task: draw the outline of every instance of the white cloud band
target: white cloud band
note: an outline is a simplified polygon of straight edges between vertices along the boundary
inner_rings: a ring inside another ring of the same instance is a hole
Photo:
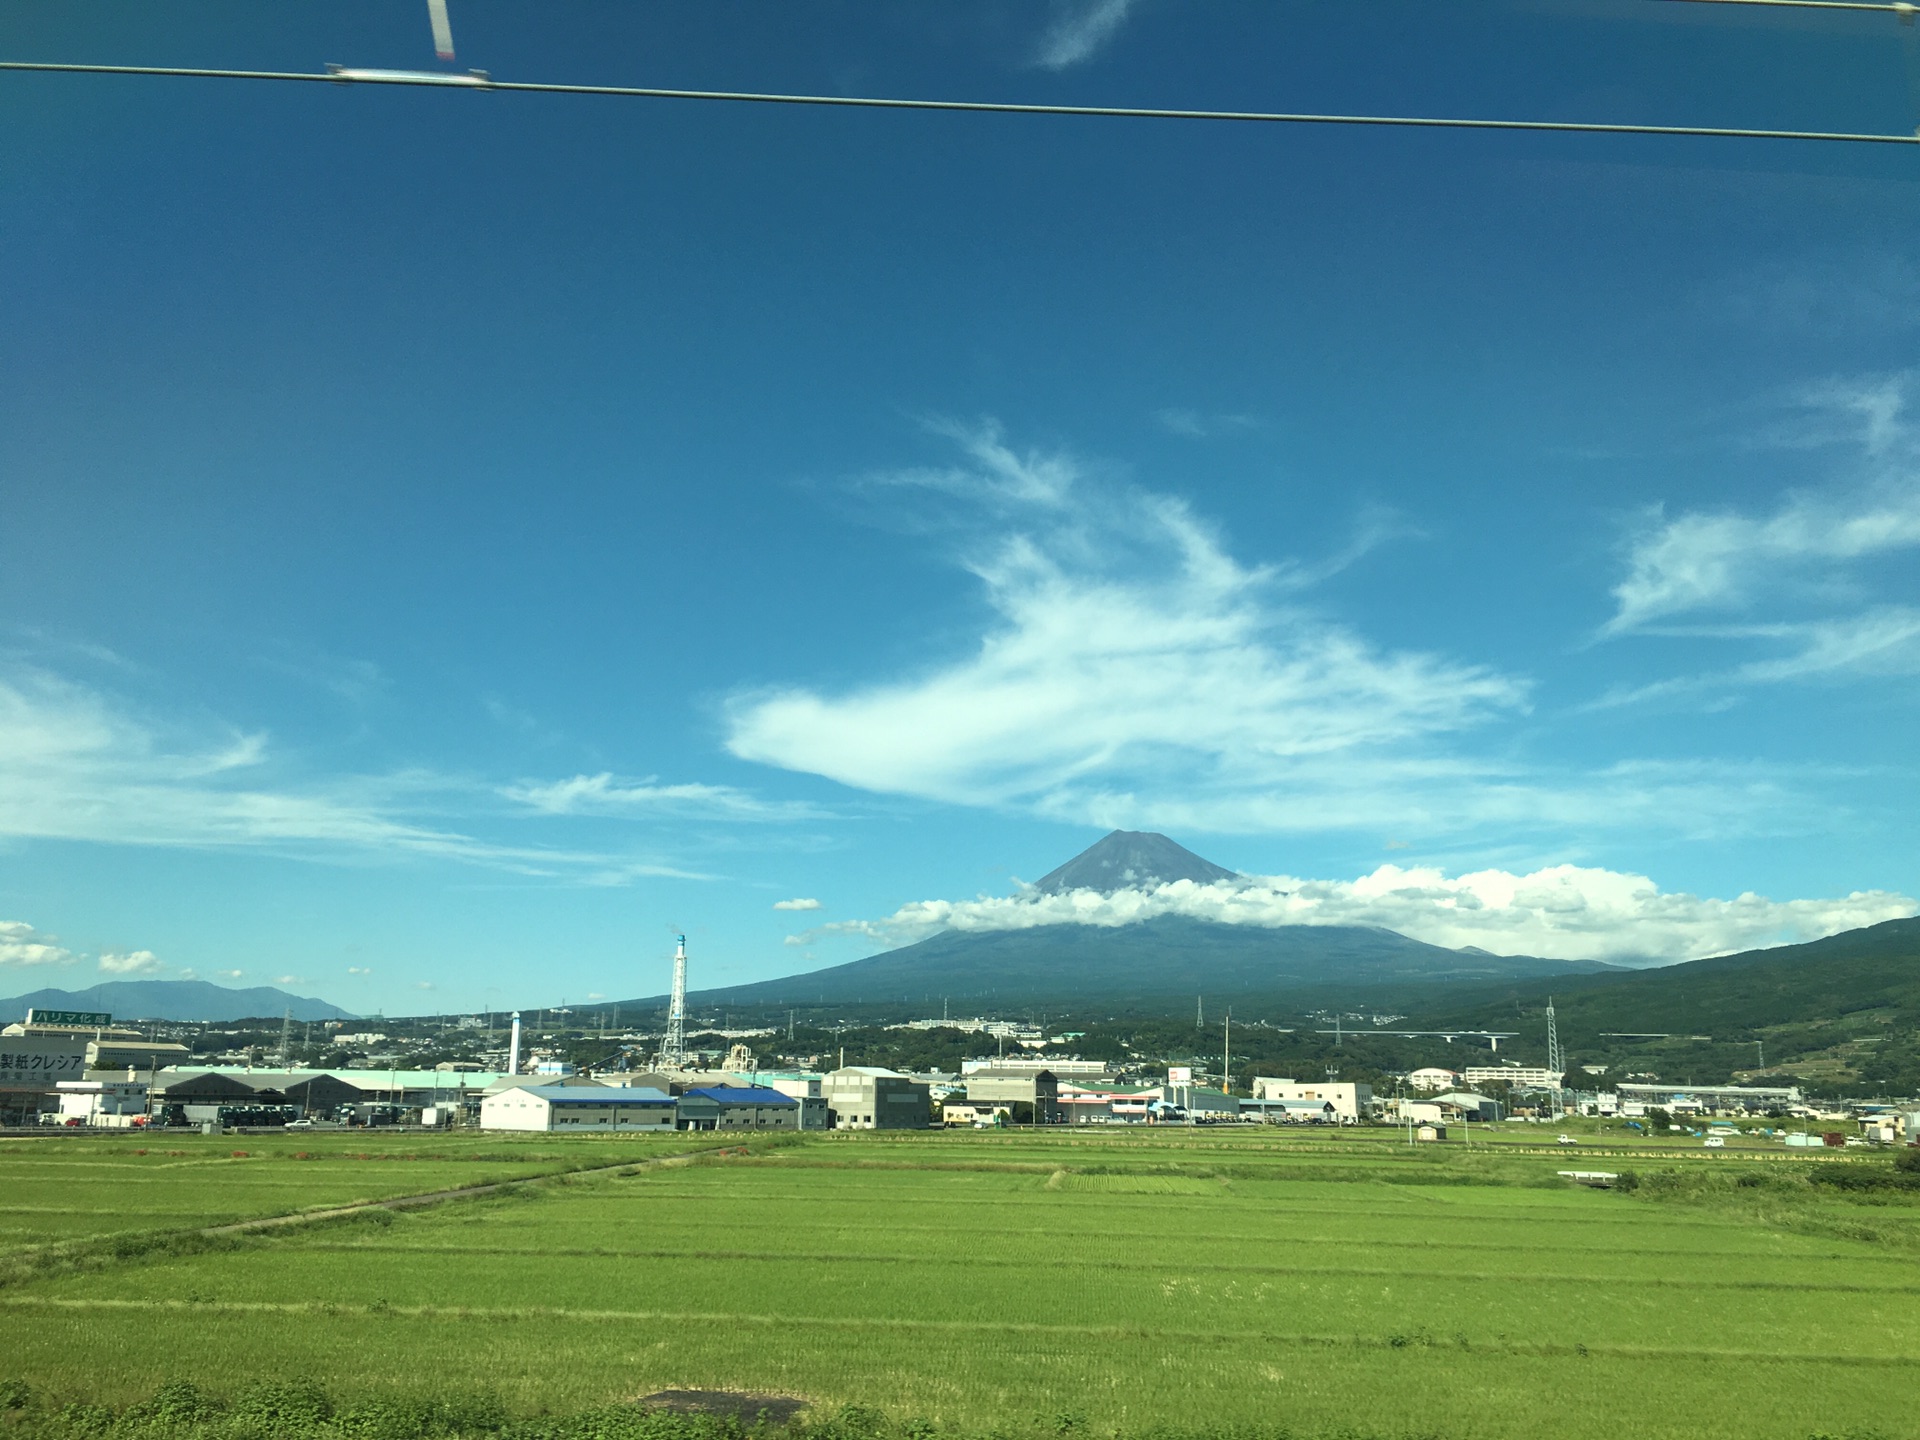
[[[880,921],[837,922],[818,928],[813,935],[851,934],[899,945],[944,930],[976,933],[1061,924],[1119,926],[1170,914],[1219,923],[1271,928],[1294,925],[1366,925],[1386,928],[1432,944],[1563,959],[1671,962],[1815,938],[1920,912],[1920,901],[1890,891],[1864,891],[1837,898],[1776,902],[1750,892],[1727,900],[1664,892],[1647,876],[1563,864],[1521,875],[1490,869],[1450,877],[1439,869],[1386,866],[1352,881],[1255,876],[1203,885],[1183,880],[1148,891],[1037,893],[959,901],[915,901]]]

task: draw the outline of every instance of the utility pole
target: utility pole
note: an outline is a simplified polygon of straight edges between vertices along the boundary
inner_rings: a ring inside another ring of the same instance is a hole
[[[1557,1034],[1557,1023],[1554,1003],[1550,995],[1546,1011],[1547,1033],[1548,1070],[1560,1077],[1555,1083],[1554,1096],[1556,1111],[1564,1110],[1565,1064]]]
[[[1204,1030],[1204,1008],[1203,997],[1196,996],[1196,1030]]]
[[[1232,1094],[1231,1065],[1230,1061],[1231,1045],[1231,1011],[1229,1007],[1224,1024],[1223,1059],[1223,1090],[1228,1094]]]

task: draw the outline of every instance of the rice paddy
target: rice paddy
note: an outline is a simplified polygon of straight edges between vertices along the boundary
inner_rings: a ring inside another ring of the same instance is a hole
[[[24,1273],[0,1290],[10,1371],[52,1391],[123,1404],[184,1373],[213,1388],[263,1374],[318,1381],[337,1394],[426,1395],[490,1389],[515,1413],[576,1410],[668,1389],[725,1389],[874,1407],[957,1434],[1202,1432],[1503,1437],[1907,1435],[1920,1362],[1920,1208],[1816,1192],[1795,1161],[1691,1153],[1634,1158],[1648,1182],[1632,1194],[1568,1186],[1551,1146],[1402,1147],[1385,1131],[1311,1137],[1254,1130],[1174,1133],[827,1135],[667,1164],[574,1174],[431,1208],[260,1232],[218,1245]],[[424,1141],[417,1160],[294,1159],[286,1142],[236,1163],[230,1142],[174,1170],[107,1141],[34,1142],[0,1154],[8,1246],[309,1205],[676,1154],[716,1137]],[[45,1219],[24,1196],[52,1195],[71,1213]]]

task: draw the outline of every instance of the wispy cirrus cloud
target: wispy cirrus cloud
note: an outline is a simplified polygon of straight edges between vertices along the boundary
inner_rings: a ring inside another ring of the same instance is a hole
[[[548,782],[527,782],[502,788],[501,795],[544,815],[663,816],[692,817],[729,821],[774,822],[824,818],[826,813],[802,802],[767,801],[737,788],[696,783],[660,784],[657,777],[624,781],[607,772]]]
[[[1210,413],[1182,407],[1169,407],[1155,411],[1155,421],[1171,433],[1194,439],[1207,439],[1257,428],[1261,422],[1254,416],[1237,413]]]
[[[640,854],[492,840],[441,818],[499,808],[495,788],[421,771],[303,780],[274,754],[266,734],[227,727],[157,721],[93,688],[33,666],[0,669],[0,837],[141,846],[263,850],[308,859],[437,859],[581,884],[621,884],[646,875],[704,878],[698,871]]]
[[[1646,514],[1627,546],[1626,573],[1614,587],[1615,613],[1600,630],[1602,639],[1642,634],[1755,642],[1776,652],[1715,676],[1731,683],[1765,683],[1820,675],[1913,670],[1916,657],[1910,634],[1913,607],[1874,594],[1870,563],[1920,546],[1920,434],[1908,415],[1916,376],[1903,374],[1814,387],[1789,419],[1769,429],[1763,444],[1804,448],[1844,446],[1860,458],[1851,474],[1824,489],[1792,492],[1764,512],[1735,509]],[[1767,618],[1741,621],[1756,612]]]
[[[1087,61],[1115,36],[1134,7],[1135,0],[1052,0],[1053,19],[1041,39],[1035,53],[1034,63],[1042,69],[1063,70]]]
[[[1051,895],[1030,890],[1011,897],[915,902],[878,921],[834,922],[789,940],[802,945],[827,936],[856,936],[896,946],[944,930],[977,933],[1062,924],[1117,926],[1168,915],[1263,928],[1302,925],[1371,925],[1451,948],[1475,946],[1498,954],[1663,963],[1811,939],[1917,913],[1920,902],[1899,893],[1875,890],[1822,899],[1776,901],[1748,892],[1728,900],[1662,890],[1646,875],[1562,864],[1520,874],[1492,868],[1452,876],[1439,869],[1385,865],[1355,880],[1313,880],[1288,876],[1246,877],[1203,885],[1188,881],[1106,895],[1088,889]]]
[[[1247,567],[1232,557],[1218,533],[1176,497],[1095,483],[1072,456],[1016,451],[993,426],[947,428],[967,454],[966,466],[896,472],[887,481],[974,501],[987,520],[963,546],[959,561],[978,581],[996,620],[971,653],[836,695],[796,687],[736,696],[728,712],[728,748],[741,758],[819,774],[863,790],[1103,820],[1119,809],[1156,816],[1214,800],[1233,805],[1286,787],[1329,757],[1355,757],[1456,732],[1525,707],[1528,684],[1487,667],[1430,653],[1386,650],[1304,604],[1302,593],[1375,543],[1358,544],[1333,564],[1295,561]]]

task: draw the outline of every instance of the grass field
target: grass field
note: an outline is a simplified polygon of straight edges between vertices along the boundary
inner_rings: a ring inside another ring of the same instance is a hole
[[[50,1392],[123,1403],[183,1374],[216,1389],[261,1374],[318,1380],[338,1395],[495,1391],[512,1411],[572,1410],[672,1387],[751,1390],[878,1407],[958,1434],[1257,1432],[1498,1437],[1911,1435],[1920,1373],[1920,1208],[1898,1195],[1842,1195],[1804,1183],[1811,1160],[1638,1147],[1629,1161],[1646,1181],[1632,1194],[1571,1188],[1553,1174],[1573,1163],[1535,1134],[1410,1151],[1388,1131],[1317,1135],[1256,1131],[831,1135],[680,1163],[565,1177],[418,1211],[302,1226],[118,1260],[80,1244],[82,1262],[23,1272],[0,1290],[9,1371]],[[671,1154],[691,1148],[685,1135],[634,1139],[438,1137],[394,1149],[416,1161],[347,1159],[370,1141],[192,1142],[138,1156],[118,1141],[34,1141],[0,1154],[8,1243],[107,1234]]]

